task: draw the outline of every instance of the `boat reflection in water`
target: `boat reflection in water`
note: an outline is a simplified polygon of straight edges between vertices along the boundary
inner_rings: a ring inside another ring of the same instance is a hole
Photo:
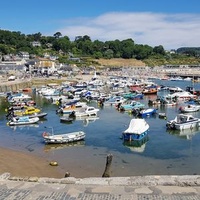
[[[99,117],[97,116],[88,116],[90,117],[86,116],[88,117],[76,117],[76,120],[80,120],[83,121],[83,124],[85,127],[89,125],[89,123],[95,122],[95,121],[99,119]]]
[[[29,125],[24,125],[12,126],[8,126],[12,129],[14,130],[12,131],[21,130],[28,130],[34,128],[39,128],[39,124],[27,124]]]
[[[47,152],[53,150],[58,150],[67,148],[72,147],[81,147],[85,146],[85,141],[83,140],[81,141],[74,142],[63,144],[52,144],[44,145],[44,151]]]
[[[146,137],[141,140],[136,140],[128,141],[124,140],[123,143],[123,145],[127,147],[133,152],[141,153],[144,152],[146,145],[146,144],[149,140],[149,137],[148,136]]]
[[[195,127],[196,128],[191,129],[179,130],[175,130],[171,129],[170,131],[170,129],[166,131],[169,133],[169,134],[178,136],[179,137],[184,139],[191,140],[193,136],[194,136],[200,132],[200,129]]]

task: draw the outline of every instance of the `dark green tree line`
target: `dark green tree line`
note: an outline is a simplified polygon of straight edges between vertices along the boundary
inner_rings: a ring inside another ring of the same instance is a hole
[[[74,41],[70,41],[69,36],[63,36],[60,32],[56,32],[53,36],[43,36],[40,32],[33,34],[26,35],[20,32],[4,30],[0,30],[0,53],[3,54],[16,53],[20,51],[26,51],[32,54],[39,55],[41,56],[44,52],[49,51],[54,54],[58,55],[61,53],[65,56],[70,54],[76,57],[89,57],[98,59],[99,58],[105,58],[109,59],[114,58],[123,58],[127,59],[131,58],[135,58],[140,60],[147,59],[152,56],[158,55],[161,56],[165,56],[165,51],[162,45],[152,47],[146,44],[145,45],[139,44],[135,44],[134,40],[130,38],[121,41],[117,39],[112,41],[105,41],[105,42],[97,40],[92,41],[88,35],[80,36],[75,37]],[[34,47],[31,43],[35,41],[40,42],[41,46]],[[194,54],[193,52],[189,54]]]

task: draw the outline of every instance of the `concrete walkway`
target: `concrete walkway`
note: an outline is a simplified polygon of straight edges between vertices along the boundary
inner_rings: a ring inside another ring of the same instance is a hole
[[[128,177],[102,178],[87,178],[79,179],[71,177],[60,179],[47,178],[27,177],[22,178],[18,177],[11,177],[9,173],[5,173],[0,176],[0,200],[71,200],[140,200],[200,200],[200,176],[148,176],[140,177],[142,176]]]

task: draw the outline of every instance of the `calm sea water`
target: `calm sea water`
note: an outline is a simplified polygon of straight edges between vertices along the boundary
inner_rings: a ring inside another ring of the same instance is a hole
[[[0,145],[4,147],[25,152],[40,156],[50,161],[54,160],[58,162],[62,170],[70,172],[71,176],[80,177],[89,177],[102,176],[105,166],[107,154],[113,154],[113,159],[111,169],[111,176],[155,175],[185,175],[200,174],[200,130],[190,131],[185,131],[181,133],[177,131],[166,131],[166,120],[158,118],[158,116],[146,118],[147,122],[150,126],[149,136],[147,141],[143,145],[138,147],[138,144],[124,144],[120,134],[128,127],[129,123],[133,116],[126,113],[121,113],[116,110],[114,106],[104,106],[99,113],[99,118],[94,121],[88,122],[81,120],[75,120],[72,124],[60,123],[59,115],[56,114],[57,106],[51,104],[46,100],[37,96],[35,98],[38,106],[42,108],[43,111],[48,113],[47,117],[41,121],[37,125],[27,126],[22,126],[10,127],[6,125],[6,121],[4,109],[4,101],[1,102],[0,123],[1,130],[0,132],[1,136]],[[44,127],[53,127],[55,134],[82,130],[87,134],[85,140],[74,144],[66,145],[45,145],[42,138],[42,132],[47,131]],[[173,107],[157,107],[158,112],[166,112],[167,116],[167,120],[173,119],[178,113],[179,106]],[[181,86],[184,90],[186,86],[191,84],[190,82],[178,81],[163,81],[157,80],[157,83],[169,86]],[[141,101],[147,105],[148,99],[155,99],[156,95],[147,96]],[[193,114],[200,118],[200,111]],[[195,84],[195,88],[200,88],[199,84]],[[96,103],[91,103],[91,105],[97,107]]]

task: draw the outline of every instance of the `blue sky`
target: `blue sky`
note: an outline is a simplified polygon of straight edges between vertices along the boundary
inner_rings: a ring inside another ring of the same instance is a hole
[[[165,49],[176,49],[180,47],[200,47],[200,0],[114,0],[43,0],[7,0],[0,3],[0,29],[4,30],[17,31],[26,34],[32,34],[40,32],[42,35],[49,36],[53,36],[54,33],[61,32],[63,36],[66,35],[73,41],[76,36],[88,35],[93,40],[105,41],[118,39],[121,40],[132,38],[136,44],[146,44],[152,46],[163,45]]]

